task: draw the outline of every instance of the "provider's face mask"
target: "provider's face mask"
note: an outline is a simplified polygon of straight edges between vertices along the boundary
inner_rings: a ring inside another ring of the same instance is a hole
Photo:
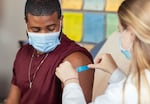
[[[126,44],[127,47],[126,48],[123,47],[123,42],[121,41],[126,38],[123,38],[123,35],[128,35],[126,34],[126,30],[123,31],[123,32],[121,32],[121,36],[119,37],[119,42],[118,43],[119,43],[119,48],[120,48],[121,52],[127,59],[131,59],[131,53],[130,50],[131,50],[131,46],[133,45],[130,43],[126,41],[124,44]],[[123,39],[122,38],[123,38]]]

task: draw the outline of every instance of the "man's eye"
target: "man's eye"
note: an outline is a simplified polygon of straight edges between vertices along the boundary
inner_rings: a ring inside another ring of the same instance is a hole
[[[41,30],[38,28],[32,28],[32,32],[39,32]]]
[[[55,30],[56,26],[51,26],[47,27],[48,30],[52,32]]]
[[[56,28],[48,28],[49,31],[53,32],[55,29]]]

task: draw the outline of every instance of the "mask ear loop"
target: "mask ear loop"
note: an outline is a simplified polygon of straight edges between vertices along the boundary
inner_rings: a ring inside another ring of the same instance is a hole
[[[60,20],[59,33],[60,31],[59,40],[61,41],[62,29],[62,20]]]
[[[61,31],[62,27],[62,20],[60,20],[59,33]]]

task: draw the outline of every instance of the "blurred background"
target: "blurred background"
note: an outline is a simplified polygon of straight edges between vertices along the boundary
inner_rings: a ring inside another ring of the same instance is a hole
[[[96,45],[100,42],[108,38],[112,33],[112,32],[117,31],[117,28],[118,20],[116,12],[118,8],[118,7],[123,0],[61,0],[64,18],[64,26],[63,30],[66,35],[70,38],[89,50],[89,51]],[[18,49],[20,48],[19,41],[22,40],[27,40],[26,33],[26,26],[24,20],[24,9],[25,1],[27,0],[0,0],[0,99],[2,99],[6,98],[8,91],[12,75],[12,72],[13,62]]]
[[[8,87],[9,89],[10,82],[12,75],[12,69],[13,63],[16,53],[19,48],[18,40],[22,40],[26,39],[25,30],[26,30],[24,20],[24,9],[25,1],[27,0],[0,0],[0,99],[2,99],[6,97],[8,92]]]

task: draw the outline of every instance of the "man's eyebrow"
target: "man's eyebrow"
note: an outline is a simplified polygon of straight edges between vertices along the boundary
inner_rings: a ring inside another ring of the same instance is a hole
[[[56,26],[56,24],[51,24],[46,27]]]
[[[32,26],[29,28],[33,29],[40,30],[40,27],[38,27],[34,26],[36,27]]]
[[[41,27],[34,26],[30,26],[30,28],[39,28]]]

